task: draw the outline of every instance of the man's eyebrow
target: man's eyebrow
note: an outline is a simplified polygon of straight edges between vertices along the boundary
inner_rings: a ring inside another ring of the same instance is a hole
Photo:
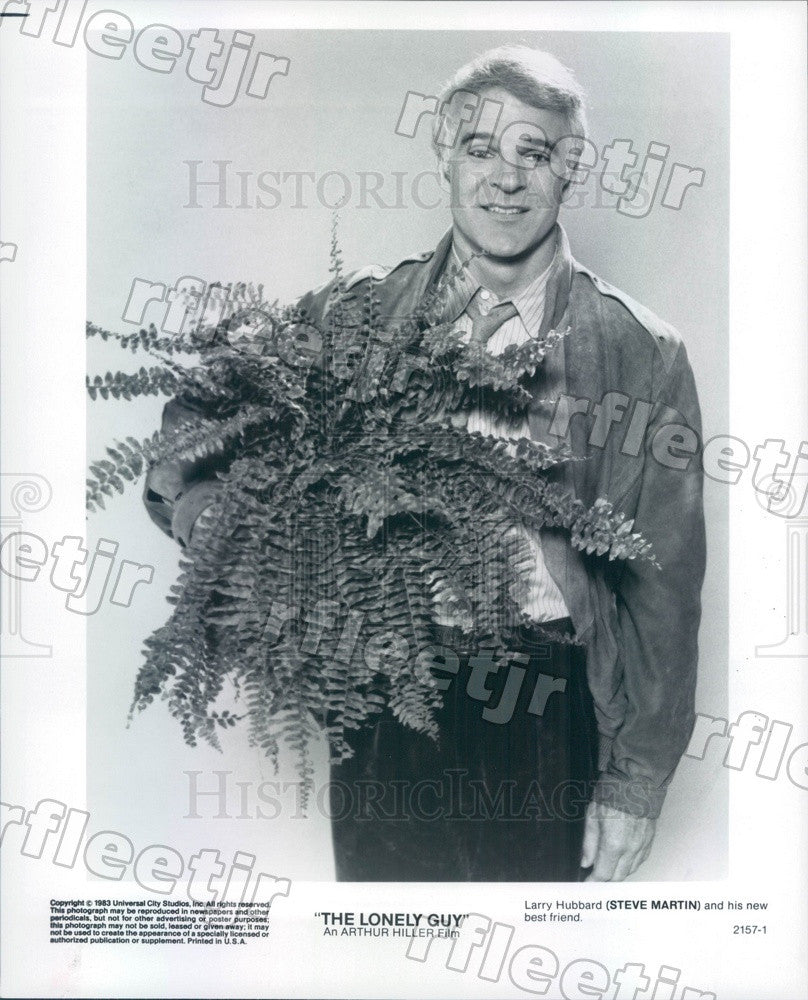
[[[490,141],[493,137],[492,133],[486,132],[477,132],[473,131],[462,137],[460,144],[462,146],[466,145],[475,140],[480,139]]]
[[[524,133],[519,136],[517,141],[530,143],[536,146],[540,146],[552,149],[554,145],[544,135],[533,135],[529,133]],[[475,140],[484,140],[490,143],[494,134],[487,132],[476,132],[472,131],[461,138],[460,142],[460,146],[464,146]]]

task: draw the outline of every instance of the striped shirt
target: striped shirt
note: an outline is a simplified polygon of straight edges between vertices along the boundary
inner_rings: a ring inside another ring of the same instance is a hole
[[[547,283],[553,263],[520,292],[509,299],[500,300],[489,290],[485,288],[465,268],[456,284],[451,297],[449,317],[455,317],[456,329],[463,334],[463,342],[467,341],[471,334],[473,320],[468,310],[470,304],[484,314],[501,301],[511,301],[518,311],[517,315],[505,321],[488,340],[487,349],[493,355],[499,355],[510,345],[520,345],[537,336],[543,319]],[[521,609],[534,621],[549,621],[569,616],[564,599],[546,567],[538,534],[520,527],[513,530],[527,541],[533,554],[533,569],[528,582],[528,590]],[[530,438],[530,432],[526,415],[517,422],[507,421],[488,411],[478,408],[470,411],[466,425],[468,431],[510,440],[515,443],[519,438]],[[453,624],[443,613],[441,624]],[[453,248],[454,262],[460,264],[456,252]]]

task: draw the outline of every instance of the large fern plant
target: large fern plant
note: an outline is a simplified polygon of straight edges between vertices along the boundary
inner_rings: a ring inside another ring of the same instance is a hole
[[[132,398],[144,394],[176,394],[194,404],[200,417],[170,432],[115,443],[89,471],[87,506],[92,510],[156,463],[226,455],[229,463],[218,475],[218,497],[195,529],[170,597],[172,616],[146,641],[145,659],[136,681],[133,711],[162,696],[192,746],[201,737],[218,748],[217,730],[247,716],[252,741],[276,759],[281,739],[295,749],[304,786],[312,781],[309,747],[314,733],[326,731],[334,759],[351,755],[345,731],[359,727],[387,706],[401,723],[436,738],[434,713],[442,698],[429,667],[436,608],[495,647],[506,647],[510,630],[519,623],[530,557],[526,535],[548,525],[567,531],[573,547],[610,559],[652,558],[649,546],[603,498],[588,509],[552,481],[552,469],[574,459],[564,445],[552,447],[522,438],[509,442],[466,431],[464,413],[485,404],[517,420],[531,400],[529,385],[549,348],[570,331],[555,331],[494,358],[479,344],[463,344],[451,324],[441,323],[444,302],[463,267],[451,268],[413,314],[392,326],[382,323],[373,280],[359,301],[346,288],[336,243],[332,241],[333,284],[325,321],[315,328],[309,315],[265,303],[261,289],[249,289],[249,305],[215,327],[199,324],[188,334],[162,337],[154,328],[124,337],[88,324],[88,336],[117,339],[123,348],[148,353],[157,363],[134,374],[118,372],[87,379],[90,398]],[[221,707],[228,681],[245,707],[241,716]],[[300,343],[318,346],[301,357]]]

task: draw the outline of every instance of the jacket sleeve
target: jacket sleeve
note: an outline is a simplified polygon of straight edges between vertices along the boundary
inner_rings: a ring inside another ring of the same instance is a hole
[[[193,461],[169,460],[151,467],[147,475],[143,495],[144,504],[151,518],[164,532],[184,546],[188,544],[196,519],[215,499],[220,487],[215,473],[227,465],[227,456],[223,454]],[[176,397],[167,403],[163,410],[162,429],[164,433],[204,417],[204,411],[187,399]]]
[[[679,345],[663,383],[653,419],[649,425],[635,514],[635,528],[652,544],[659,569],[646,559],[625,562],[614,593],[618,620],[618,653],[627,703],[624,722],[616,734],[595,791],[595,799],[636,815],[658,817],[672,775],[689,741],[695,720],[694,707],[702,585],[706,558],[701,451],[701,419],[695,384],[684,346]]]

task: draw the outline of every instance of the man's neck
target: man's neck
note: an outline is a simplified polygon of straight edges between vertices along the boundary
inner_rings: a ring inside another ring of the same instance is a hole
[[[501,300],[506,300],[520,293],[540,274],[550,266],[554,258],[557,244],[555,227],[536,250],[522,258],[498,258],[488,255],[474,257],[475,251],[462,234],[455,229],[453,233],[453,244],[456,252],[461,261],[469,261],[467,267],[471,276],[482,285],[491,291]]]

